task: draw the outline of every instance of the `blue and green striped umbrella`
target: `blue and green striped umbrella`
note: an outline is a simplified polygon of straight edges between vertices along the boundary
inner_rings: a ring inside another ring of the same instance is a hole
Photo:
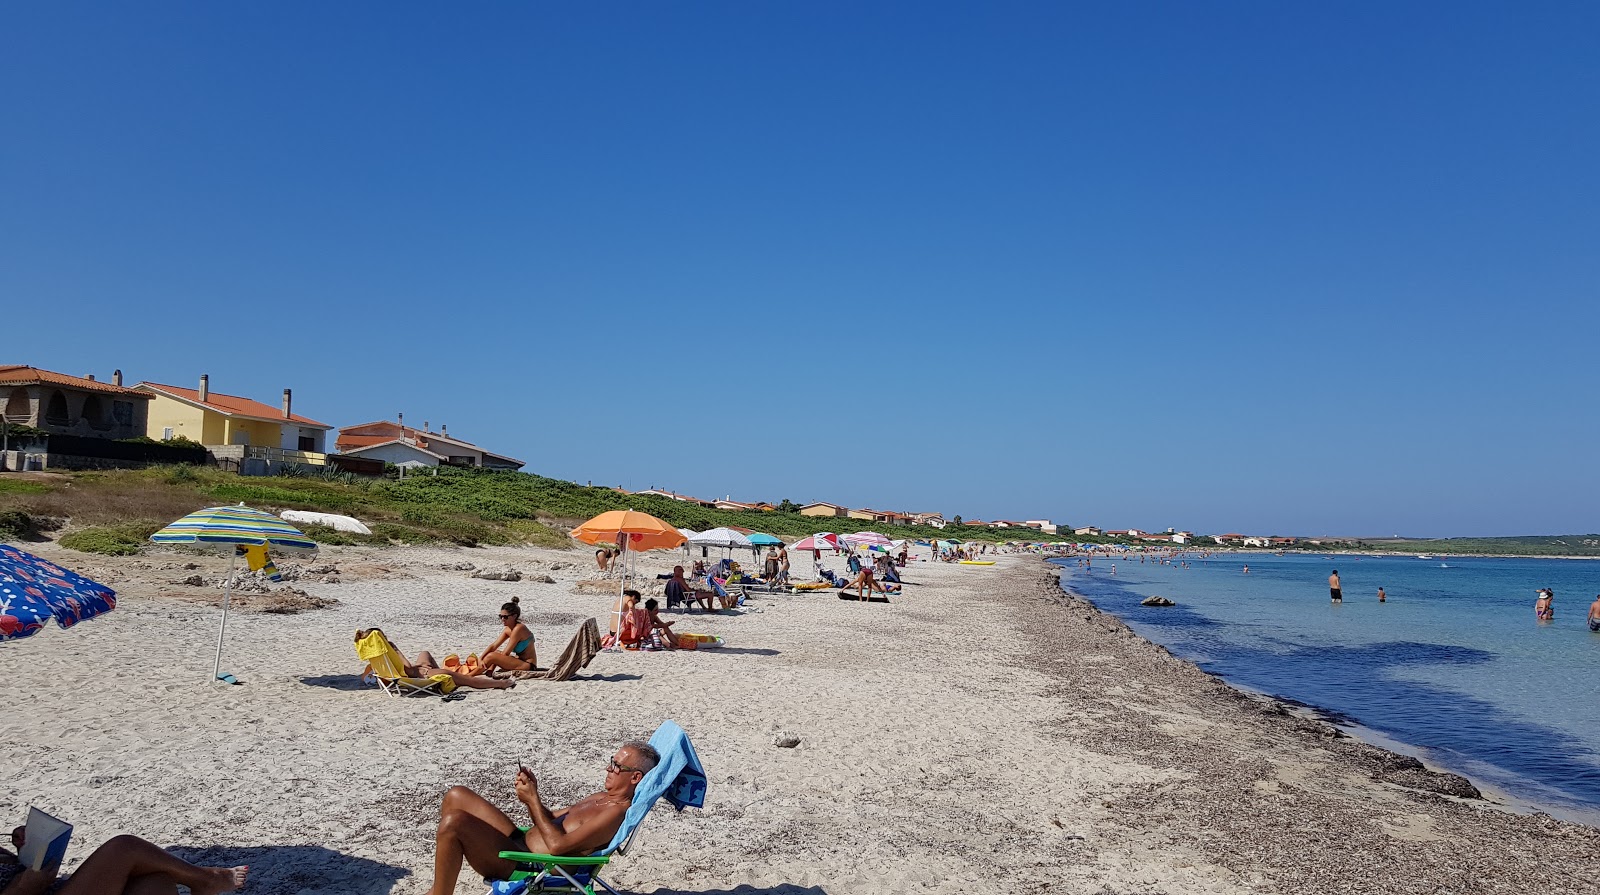
[[[272,514],[241,505],[210,508],[194,512],[168,525],[151,536],[151,542],[166,545],[266,546],[277,549],[316,551],[317,544],[297,529]]]

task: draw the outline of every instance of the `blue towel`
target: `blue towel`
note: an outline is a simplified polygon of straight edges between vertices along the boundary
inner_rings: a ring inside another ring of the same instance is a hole
[[[615,851],[644,818],[658,798],[665,797],[678,810],[688,807],[703,807],[707,783],[703,768],[687,735],[679,725],[669,720],[664,722],[652,736],[649,743],[660,754],[660,762],[639,782],[622,825],[608,846],[598,854],[609,854]]]

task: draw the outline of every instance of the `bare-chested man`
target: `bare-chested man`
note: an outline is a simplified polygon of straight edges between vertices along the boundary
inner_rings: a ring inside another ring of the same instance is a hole
[[[1588,626],[1591,631],[1600,632],[1600,595],[1597,595],[1596,599],[1590,606],[1586,621]]]
[[[629,742],[620,747],[607,765],[604,790],[581,799],[557,815],[543,804],[536,776],[525,768],[518,772],[515,785],[516,795],[532,816],[533,827],[524,834],[505,813],[467,787],[453,786],[443,798],[436,838],[435,877],[428,895],[454,895],[463,859],[477,872],[490,879],[507,879],[516,869],[514,862],[500,858],[499,851],[508,850],[565,856],[587,855],[606,846],[619,829],[641,779],[660,761],[657,752],[645,742]]]
[[[1328,580],[1331,597],[1332,602],[1342,602],[1342,592],[1340,579],[1337,570],[1333,570]]]

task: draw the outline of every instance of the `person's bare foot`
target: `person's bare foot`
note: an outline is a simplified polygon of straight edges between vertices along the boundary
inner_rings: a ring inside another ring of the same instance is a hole
[[[230,868],[203,868],[212,878],[212,882],[206,886],[191,888],[192,895],[221,895],[221,893],[236,891],[244,886],[249,869],[247,864]]]

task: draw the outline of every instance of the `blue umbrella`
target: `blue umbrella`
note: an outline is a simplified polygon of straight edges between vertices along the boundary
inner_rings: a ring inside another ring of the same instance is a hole
[[[68,628],[80,621],[108,612],[115,607],[115,592],[106,586],[19,549],[0,544],[0,640],[16,639],[37,633],[52,616],[61,628]]]
[[[783,543],[780,539],[772,535],[758,532],[754,532],[746,536],[747,540],[754,546],[777,546]]]

